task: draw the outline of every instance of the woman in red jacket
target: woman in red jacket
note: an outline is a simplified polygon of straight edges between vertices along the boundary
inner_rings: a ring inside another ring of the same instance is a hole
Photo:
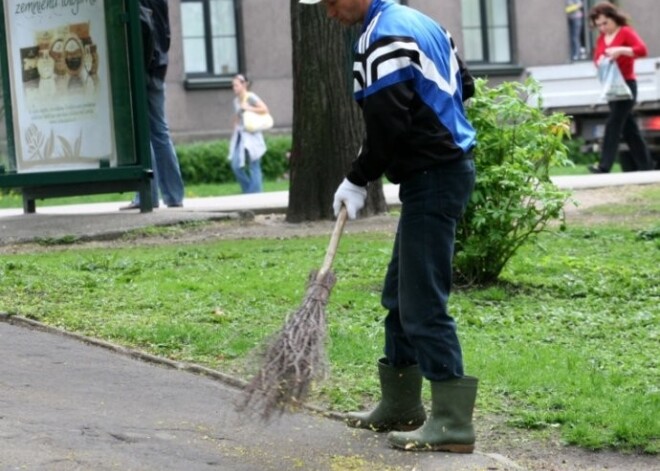
[[[605,57],[615,60],[633,95],[631,100],[609,101],[610,112],[605,130],[600,160],[598,164],[589,167],[589,171],[593,173],[608,173],[615,161],[621,135],[628,145],[632,159],[631,170],[651,170],[651,160],[647,145],[642,137],[638,126],[632,112],[635,104],[637,93],[637,84],[634,69],[635,58],[647,56],[647,50],[646,45],[632,27],[628,25],[628,18],[616,6],[606,1],[597,4],[590,10],[589,17],[592,27],[597,27],[600,33],[595,46],[593,59],[597,66]]]

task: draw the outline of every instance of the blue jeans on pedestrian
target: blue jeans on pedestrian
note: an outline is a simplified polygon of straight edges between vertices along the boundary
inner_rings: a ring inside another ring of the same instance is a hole
[[[652,161],[648,148],[642,136],[633,113],[633,109],[637,95],[637,84],[635,80],[626,81],[633,94],[633,100],[621,100],[608,102],[610,113],[606,124],[599,167],[603,172],[609,172],[615,162],[619,147],[619,142],[622,136],[628,146],[633,165],[636,170],[652,170]]]
[[[238,153],[242,147],[238,145],[232,154],[231,167],[234,174],[240,186],[243,193],[257,193],[262,192],[263,186],[262,181],[263,179],[260,159],[253,160],[249,158],[249,153],[245,151],[245,163],[243,167],[238,157]]]
[[[165,113],[165,81],[155,77],[147,77],[147,94],[153,178],[152,187],[152,199],[154,207],[158,207],[159,191],[165,206],[181,206],[184,198],[184,186],[179,164],[171,137]],[[135,196],[133,203],[139,203],[139,195]]]
[[[390,365],[400,367],[417,364],[424,377],[432,381],[440,381],[462,377],[464,373],[462,355],[455,322],[448,312],[447,304],[451,289],[452,267],[456,227],[466,208],[475,183],[475,167],[472,158],[445,164],[423,172],[400,184],[399,195],[402,204],[401,213],[391,258],[385,279],[382,295],[382,305],[389,311],[385,321],[385,355]]]
[[[569,28],[569,36],[571,51],[571,59],[576,60],[580,59],[581,45],[581,39],[583,24],[584,17],[579,17],[575,18],[568,18]]]

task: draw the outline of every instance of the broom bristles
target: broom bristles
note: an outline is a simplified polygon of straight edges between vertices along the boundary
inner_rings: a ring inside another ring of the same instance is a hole
[[[261,367],[245,388],[243,400],[237,408],[241,411],[245,411],[249,408],[259,412],[262,419],[269,420],[275,412],[282,414],[287,410],[300,406],[307,398],[313,381],[323,376],[327,369],[327,363],[325,350],[326,322],[325,308],[330,292],[336,281],[334,274],[330,270],[319,276],[317,271],[313,271],[309,277],[305,296],[299,309],[288,316],[283,327],[268,344],[264,352]]]

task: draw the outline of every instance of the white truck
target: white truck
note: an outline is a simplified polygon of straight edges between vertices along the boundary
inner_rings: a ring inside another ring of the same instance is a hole
[[[574,136],[584,140],[586,150],[598,151],[603,135],[609,108],[601,93],[602,87],[597,77],[597,71],[592,61],[562,65],[542,66],[526,68],[527,75],[533,77],[541,86],[541,97],[530,97],[534,100],[540,98],[543,108],[550,112],[562,112],[572,117],[572,131]],[[660,58],[643,58],[635,61],[635,69],[638,85],[637,103],[635,109],[636,117],[642,133],[650,149],[656,169],[660,169]],[[631,170],[627,154],[627,146],[622,142],[620,156],[620,161],[624,171]]]

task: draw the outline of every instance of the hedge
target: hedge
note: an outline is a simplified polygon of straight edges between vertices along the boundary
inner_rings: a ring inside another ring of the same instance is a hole
[[[188,184],[219,183],[226,183],[235,181],[228,158],[228,138],[219,140],[179,144],[175,146],[184,181]],[[265,180],[276,180],[282,177],[288,170],[288,159],[287,154],[291,148],[291,136],[266,136],[267,151],[262,160],[262,170]]]

